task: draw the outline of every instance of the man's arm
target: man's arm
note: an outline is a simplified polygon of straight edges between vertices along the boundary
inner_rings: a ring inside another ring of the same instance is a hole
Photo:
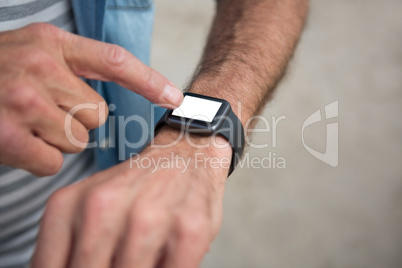
[[[237,114],[239,102],[241,104],[241,119],[243,124],[252,116],[258,113],[283,75],[288,62],[292,55],[304,24],[308,8],[308,0],[219,0],[217,4],[217,11],[204,53],[200,64],[190,87],[190,91],[229,100],[233,110]]]
[[[154,140],[155,146],[176,142],[168,148],[147,147],[142,153],[123,163],[80,182],[60,190],[51,197],[44,216],[32,267],[49,268],[59,267],[112,268],[142,267],[187,268],[198,267],[220,227],[222,218],[222,202],[225,182],[232,153],[230,147],[214,147],[212,138],[191,135],[191,141],[186,137],[178,139],[180,132],[165,127]],[[299,36],[307,10],[306,0],[242,0],[218,1],[218,11],[200,67],[190,87],[191,91],[228,100],[236,114],[241,103],[243,124],[261,109],[267,98],[281,77]],[[226,158],[226,167],[215,162]],[[216,137],[219,144],[227,142],[222,138]]]

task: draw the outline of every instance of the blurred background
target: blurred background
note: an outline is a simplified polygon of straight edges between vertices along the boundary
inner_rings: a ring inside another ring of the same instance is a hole
[[[269,146],[263,149],[248,149],[249,157],[272,157],[274,152],[277,161],[285,161],[285,168],[279,168],[275,165],[265,169],[241,168],[227,182],[224,204],[224,220],[221,231],[203,262],[202,268],[213,267],[225,268],[264,267],[354,267],[402,267],[402,119],[402,1],[398,0],[337,0],[312,0],[309,18],[294,58],[290,64],[288,73],[278,88],[273,99],[264,110],[263,114],[272,124],[272,117],[286,116],[277,126],[276,148],[272,142],[274,133],[259,133],[254,136],[254,143],[261,144],[268,142]],[[180,86],[185,86],[191,76],[200,57],[214,12],[214,0],[183,0],[167,1],[155,0],[156,12],[152,58],[152,66]],[[321,153],[326,151],[326,123],[339,123],[339,163],[337,167],[330,166],[315,158],[304,148],[301,135],[303,123],[312,113],[335,101],[339,101],[339,117],[319,122],[305,129],[305,143]]]

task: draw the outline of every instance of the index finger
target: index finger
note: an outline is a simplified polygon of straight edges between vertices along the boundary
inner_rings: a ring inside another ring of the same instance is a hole
[[[65,61],[72,71],[78,76],[105,81],[112,81],[132,91],[141,95],[152,102],[168,108],[174,108],[179,106],[183,99],[183,94],[176,86],[165,77],[153,69],[144,64],[128,51],[122,47],[82,37],[68,33],[61,44]]]

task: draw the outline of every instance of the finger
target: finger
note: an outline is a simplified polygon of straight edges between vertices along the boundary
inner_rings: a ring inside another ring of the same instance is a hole
[[[167,268],[197,268],[200,264],[203,257],[209,248],[205,246],[205,242],[201,243],[199,238],[191,239],[188,237],[186,238],[178,238],[174,240],[170,241],[167,247],[162,266],[160,267]],[[194,238],[196,236],[190,236]]]
[[[106,81],[113,81],[130,90],[143,96],[152,102],[159,104],[168,108],[177,107],[182,103],[183,96],[182,92],[178,89],[166,78],[140,61],[133,55],[122,47],[93,40],[71,34],[66,34],[62,44],[63,51],[66,62],[76,75],[92,79],[96,79]]]
[[[189,194],[184,202],[185,205],[177,211],[177,215],[174,224],[175,228],[173,238],[169,241],[164,258],[162,268],[194,268],[199,267],[201,260],[208,250],[212,240],[211,236],[212,230],[211,226],[210,211],[208,201],[198,194],[194,190],[190,196]]]
[[[41,139],[32,135],[29,129],[20,128],[15,125],[4,120],[2,120],[1,125],[2,129],[0,142],[0,146],[2,149],[2,154],[0,154],[0,162],[6,165],[18,168],[21,168],[30,172],[37,176],[42,176],[53,175],[59,171],[63,162],[63,157],[59,150],[48,144]]]
[[[93,129],[98,127],[106,121],[108,113],[108,108],[104,99],[94,90],[83,81],[77,77],[68,70],[65,70],[64,67],[60,66],[59,70],[52,76],[48,78],[47,85],[52,89],[47,92],[58,106],[65,111],[71,114],[88,129]]]
[[[165,212],[165,209],[146,209],[144,208],[132,218],[132,222],[124,239],[120,250],[116,253],[116,263],[114,267],[119,268],[129,268],[134,267],[153,268],[159,256],[159,254],[170,234],[171,226],[171,221],[169,217]]]
[[[47,143],[59,149],[60,151],[68,153],[76,153],[85,149],[89,138],[88,131],[80,122],[73,117],[62,110],[53,103],[44,99],[36,100],[36,109],[32,109],[32,114],[28,124],[34,133],[36,135],[42,139]]]
[[[67,265],[73,238],[72,231],[72,224],[73,214],[77,198],[72,198],[79,193],[76,191],[70,191],[69,187],[60,190],[53,194],[47,203],[46,209],[41,224],[40,231],[38,236],[36,248],[31,263],[31,268],[44,268],[67,267]]]
[[[70,267],[79,268],[110,268],[115,247],[124,229],[126,204],[121,191],[117,191],[113,188],[100,186],[100,187],[91,189],[86,195],[86,197],[83,201],[81,215],[78,217],[82,220],[76,224],[76,231],[77,239],[74,243],[71,258],[71,263]]]
[[[166,177],[158,176],[148,177],[145,184],[141,186],[141,193],[136,194],[130,210],[129,221],[125,235],[115,257],[116,263],[114,267],[118,268],[139,267],[154,267],[166,242],[171,235],[172,227],[172,220],[173,214],[169,211],[172,211],[174,206],[181,197],[181,192],[184,188],[177,178],[165,172]],[[167,181],[167,177],[172,178]]]
[[[53,36],[64,36],[69,34],[53,26],[42,24],[25,28],[30,31],[17,36],[34,39],[42,36],[40,46],[32,45],[27,45],[11,46],[14,48],[4,53],[8,55],[10,53],[16,58],[17,64],[24,65],[28,74],[24,79],[16,79],[14,72],[15,70],[10,71],[11,79],[6,75],[6,81],[10,80],[12,85],[20,83],[25,87],[28,82],[30,85],[35,84],[35,88],[34,92],[41,92],[43,97],[49,96],[59,107],[68,112],[74,107],[81,105],[74,116],[89,129],[96,128],[105,122],[108,111],[106,104],[102,97],[74,74],[71,71],[64,61],[58,47],[59,43],[55,43],[53,39],[57,40],[62,39]],[[30,36],[31,32],[36,32],[37,36]]]

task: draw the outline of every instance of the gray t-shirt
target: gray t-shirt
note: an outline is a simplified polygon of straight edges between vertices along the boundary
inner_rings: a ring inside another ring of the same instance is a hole
[[[93,151],[87,150],[82,153],[71,155],[65,155],[64,163],[61,171],[56,175],[48,177],[37,178],[25,171],[4,166],[0,166],[0,268],[11,267],[24,267],[29,261],[33,252],[38,231],[39,222],[43,212],[46,200],[57,189],[70,184],[87,176],[94,172]],[[74,32],[75,27],[70,0],[0,0],[0,31],[20,28],[34,22],[48,22],[67,31]]]

